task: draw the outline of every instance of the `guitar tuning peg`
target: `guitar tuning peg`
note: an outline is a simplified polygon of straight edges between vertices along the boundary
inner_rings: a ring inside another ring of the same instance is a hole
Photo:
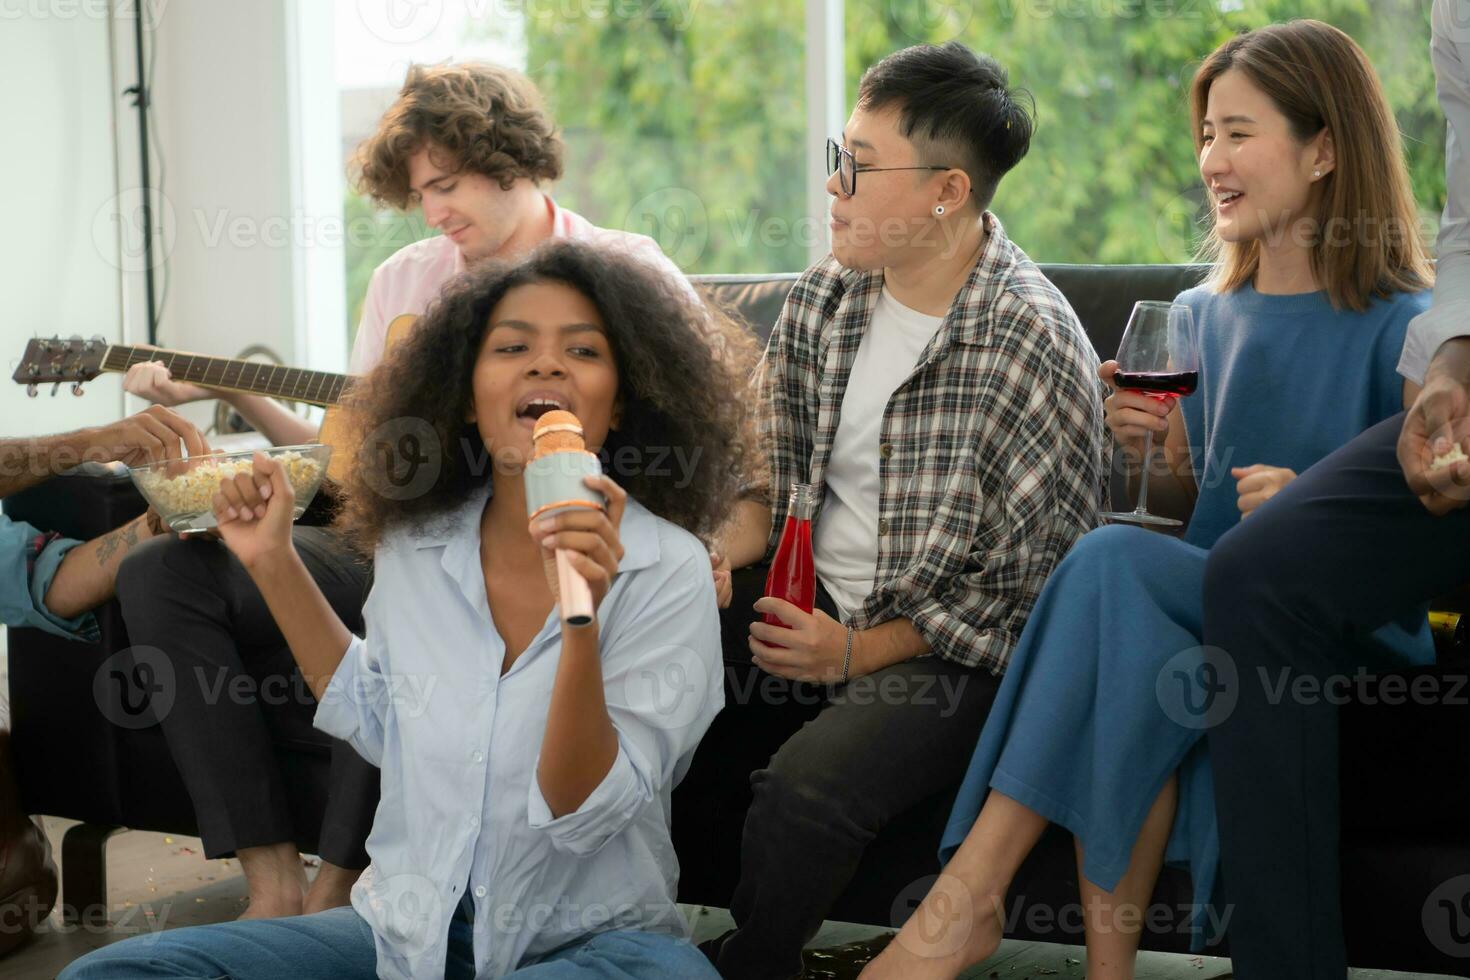
[[[84,395],[84,389],[81,382],[74,382],[71,386],[70,390],[73,395],[79,397]]]
[[[38,389],[36,383],[30,383],[26,387],[26,391],[29,398],[36,398],[38,395]]]
[[[55,397],[59,389],[61,382],[58,381],[53,384],[53,387],[51,392],[51,396]]]

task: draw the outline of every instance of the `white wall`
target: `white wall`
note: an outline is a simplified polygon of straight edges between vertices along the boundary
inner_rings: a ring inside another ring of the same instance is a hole
[[[159,345],[228,356],[255,342],[269,346],[290,364],[294,356],[290,190],[284,1],[173,0],[163,8],[153,36],[158,59],[154,90],[154,118],[162,157],[164,206],[172,213],[174,231],[166,246],[169,286],[158,331]],[[191,413],[201,422],[208,413]],[[124,168],[135,154],[124,157]]]
[[[345,328],[347,311],[343,206],[346,179],[341,143],[341,99],[335,76],[334,6],[321,0],[286,0],[290,163],[294,209],[312,217],[311,229],[318,233],[304,236],[293,246],[294,270],[293,278],[295,337],[293,361],[320,371],[346,372],[347,363]]]
[[[286,364],[343,371],[346,363],[340,193],[321,174],[322,145],[330,155],[337,146],[335,89],[323,94],[321,76],[331,90],[331,45],[323,42],[321,24],[330,24],[331,5],[293,0],[154,0],[158,14],[150,42],[158,51],[153,100],[158,153],[152,177],[168,216],[156,276],[162,301],[158,345],[230,357],[253,345],[265,345]],[[136,131],[128,130],[121,138],[124,184],[137,173]],[[212,421],[214,402],[183,408],[197,424]],[[141,314],[129,317],[129,342],[145,340]],[[324,58],[325,65],[302,73],[297,61]],[[142,291],[140,275],[126,279],[133,292]],[[317,107],[304,116],[292,107],[304,102]],[[130,63],[122,68],[129,84],[135,71]],[[130,398],[129,411],[144,404]]]
[[[123,402],[117,376],[96,381],[82,398],[72,397],[65,386],[53,399],[47,389],[33,402],[9,378],[29,337],[36,335],[100,334],[114,342],[122,337],[118,229],[111,220],[116,192],[113,149],[112,90],[107,17],[87,15],[80,5],[64,17],[61,6],[47,16],[41,4],[42,15],[7,16],[0,23],[0,114],[8,134],[26,134],[0,152],[0,186],[7,188],[6,227],[0,238],[0,282],[4,283],[0,333],[0,436],[37,435],[116,419]]]
[[[29,336],[101,334],[111,342],[143,343],[146,337],[136,114],[122,89],[136,82],[132,12],[141,8],[156,60],[153,105],[155,206],[155,279],[161,311],[159,345],[229,356],[255,343],[269,347],[287,363],[343,371],[346,364],[340,178],[331,168],[339,143],[331,41],[332,5],[318,0],[138,0],[120,4],[111,31],[104,0],[82,0],[75,4],[31,4],[0,7],[0,100],[7,131],[27,133],[25,142],[0,155],[0,177],[11,191],[7,227],[0,240],[6,311],[0,322],[0,435],[35,434],[109,421],[144,404],[123,396],[118,375],[103,376],[79,399],[67,391],[32,402],[8,379]],[[185,410],[198,423],[210,421],[213,403]]]

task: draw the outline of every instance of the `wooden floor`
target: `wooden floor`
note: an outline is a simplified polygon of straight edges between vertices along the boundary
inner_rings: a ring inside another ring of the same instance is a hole
[[[230,860],[204,860],[198,840],[143,832],[126,832],[113,837],[108,848],[109,899],[112,903],[107,927],[69,927],[54,912],[34,942],[0,961],[0,976],[10,980],[49,980],[68,962],[88,951],[129,935],[161,929],[231,920],[243,910],[245,890],[237,862]],[[966,977],[1017,980],[1083,978],[1080,948],[1006,941],[997,955],[968,973]],[[1146,953],[1139,958],[1138,980],[1212,980],[1230,976],[1229,961],[1210,958]],[[827,950],[847,944],[873,940],[888,933],[871,927],[828,922],[810,948]],[[812,958],[826,961],[809,969],[808,980],[856,977],[862,959],[840,950]],[[695,941],[718,935],[730,926],[729,915],[722,909],[685,908],[695,927]],[[61,835],[73,823],[48,817],[45,823],[59,861]],[[1414,974],[1358,971],[1354,980],[1406,980]]]

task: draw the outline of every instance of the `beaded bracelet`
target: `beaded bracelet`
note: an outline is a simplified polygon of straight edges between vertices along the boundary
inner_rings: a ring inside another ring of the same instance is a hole
[[[847,626],[846,647],[843,668],[840,683],[847,683],[849,676],[853,639],[853,626]]]

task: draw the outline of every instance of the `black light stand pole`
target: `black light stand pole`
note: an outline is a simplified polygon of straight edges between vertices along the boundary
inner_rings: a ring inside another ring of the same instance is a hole
[[[143,12],[148,5],[139,2],[134,11],[137,85],[124,90],[124,94],[134,94],[138,116],[141,169],[141,191],[143,227],[143,250],[148,343],[157,345],[157,331],[153,253],[153,234],[151,200],[151,185],[148,122],[149,94],[147,87],[144,47]]]

